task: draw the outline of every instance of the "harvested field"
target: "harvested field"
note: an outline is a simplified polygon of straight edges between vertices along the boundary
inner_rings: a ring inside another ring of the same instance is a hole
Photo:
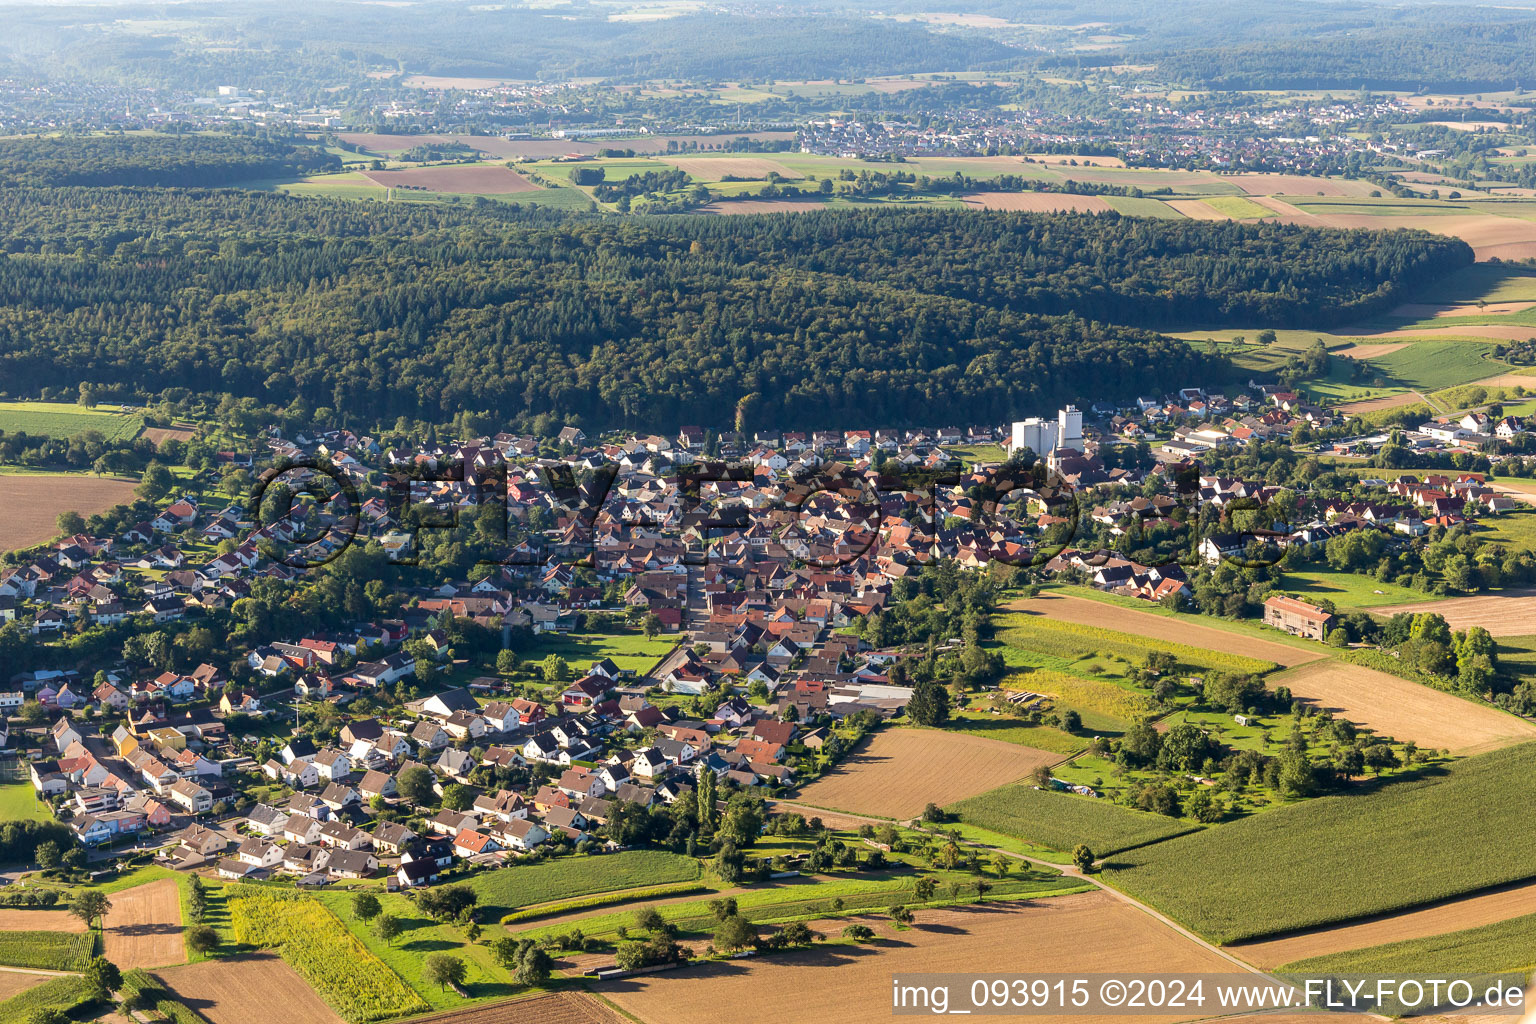
[[[1536,306],[1536,302],[1525,301],[1484,303],[1481,307],[1474,303],[1448,304],[1406,303],[1392,310],[1389,315],[1393,317],[1413,319],[1489,315],[1509,315]]]
[[[274,953],[259,953],[204,962],[157,972],[159,979],[178,998],[213,1024],[270,1024],[275,1020],[288,1024],[343,1024],[342,1019],[326,1005],[306,982]]]
[[[414,1019],[412,1024],[625,1024],[625,1019],[602,1001],[589,993],[573,991],[565,991],[521,1000],[499,1002]],[[603,963],[611,962],[612,957],[602,957]]]
[[[1138,611],[1084,598],[1055,594],[1046,594],[1036,598],[1011,602],[1005,606],[1008,610],[1029,612],[1050,618],[1129,633],[1273,662],[1282,666],[1294,666],[1326,657],[1324,650],[1311,651],[1194,623],[1191,616],[1169,617]]]
[[[1057,763],[1063,755],[1002,741],[933,729],[885,728],[866,741],[855,754],[801,791],[796,800],[805,804],[898,819],[915,818],[929,802],[944,806],[1022,778],[1039,765]]]
[[[970,972],[1026,963],[1031,972],[1104,971],[1160,973],[1235,971],[1233,964],[1109,894],[1095,891],[1024,903],[998,903],[918,911],[912,929],[894,933],[888,920],[875,917],[811,923],[813,928],[825,933],[857,920],[875,929],[879,939],[861,946],[820,946],[788,956],[712,963],[673,972],[599,983],[595,990],[648,1024],[744,1024],[786,1021],[885,1022],[891,1020],[891,976],[911,972]],[[1131,1020],[1135,1017],[1072,1017],[1079,1022]]]
[[[1360,414],[1395,408],[1426,401],[1422,396],[1415,392],[1405,392],[1405,393],[1341,404],[1337,408],[1344,413],[1353,414]]]
[[[1053,193],[1015,192],[979,192],[964,196],[963,201],[967,207],[990,210],[1034,212],[1105,212],[1112,209],[1103,197]]]
[[[1328,710],[1356,724],[1401,741],[1411,740],[1422,747],[1447,749],[1458,755],[1481,753],[1536,738],[1536,727],[1500,710],[1370,668],[1330,659],[1314,662],[1266,679],[1268,686],[1288,686],[1296,697]],[[1408,606],[1394,606],[1393,612],[1406,611]],[[1441,602],[1434,609],[1441,612]]]
[[[538,190],[539,186],[509,168],[499,165],[452,165],[389,171],[364,171],[363,175],[381,186],[419,188],[429,191],[481,195],[511,194]]]
[[[1097,155],[1089,157],[1076,156],[1068,154],[1027,154],[1028,158],[1036,163],[1048,165],[1069,165],[1074,160],[1078,166],[1120,168],[1125,167],[1123,159],[1118,157]]]
[[[23,910],[6,908],[0,910],[0,931],[48,931],[81,933],[86,930],[85,923],[67,910]]]
[[[143,436],[154,442],[157,447],[163,446],[167,440],[190,441],[194,436],[194,430],[189,427],[146,427],[143,432]]]
[[[0,506],[8,513],[0,523],[0,550],[16,550],[45,542],[59,533],[56,520],[60,512],[71,510],[87,517],[132,500],[137,481],[125,478],[101,478],[79,474],[38,474],[34,475],[0,475]]]
[[[375,153],[397,155],[421,143],[460,142],[496,159],[546,159],[570,154],[595,155],[603,148],[633,149],[637,153],[667,153],[669,142],[705,148],[715,145],[708,137],[651,135],[640,138],[604,140],[600,143],[568,139],[545,139],[515,140],[492,136],[460,135],[413,135],[358,133],[341,133],[338,138]],[[743,137],[755,141],[777,141],[794,138],[791,132],[744,132],[717,136],[722,141]]]
[[[1252,200],[1256,203],[1272,210],[1279,214],[1280,223],[1287,224],[1304,224],[1317,225],[1320,221],[1315,215],[1307,213],[1284,201],[1271,196],[1253,195]]]
[[[1225,214],[1217,210],[1201,200],[1168,200],[1167,205],[1192,219],[1216,221],[1232,219]]]
[[[734,200],[714,202],[698,207],[696,212],[708,214],[724,215],[773,214],[807,212],[824,208],[825,204],[815,201],[791,200],[773,200]]]
[[[1457,326],[1411,328],[1369,332],[1371,338],[1400,338],[1420,340],[1438,338],[1483,338],[1513,340],[1525,340],[1536,336],[1536,327],[1513,324],[1489,324]]]
[[[1473,625],[1482,626],[1494,637],[1525,635],[1531,633],[1531,624],[1536,613],[1536,589],[1519,589],[1493,594],[1447,599],[1425,604],[1396,606],[1389,611],[1379,608],[1366,609],[1373,612],[1388,614],[1399,612],[1415,613],[1433,611],[1443,616],[1452,630],[1461,630]]]
[[[1249,195],[1314,195],[1320,193],[1327,196],[1367,196],[1375,186],[1367,182],[1329,179],[1300,175],[1257,173],[1244,173],[1224,177],[1223,180],[1231,181]]]
[[[0,972],[0,1001],[7,1000],[44,982],[50,980],[50,975],[28,973],[20,970],[6,970]]]
[[[1384,916],[1363,922],[1316,930],[1280,938],[1231,946],[1229,951],[1260,968],[1270,969],[1304,959],[1459,931],[1536,913],[1536,881],[1418,909]]]
[[[798,179],[800,175],[772,159],[752,157],[666,157],[665,161],[695,178],[708,181],[717,181],[725,174],[745,179],[760,180],[765,179],[769,173],[776,173],[786,179]]]
[[[1386,355],[1406,347],[1411,343],[1405,342],[1400,343],[1372,344],[1353,344],[1330,350],[1329,354],[1354,359],[1368,359],[1372,357]]]
[[[104,954],[122,969],[162,967],[186,962],[186,951],[183,943],[180,901],[176,880],[163,879],[121,891],[110,896],[112,907],[106,916],[103,943]]]
[[[1489,214],[1390,215],[1318,213],[1312,223],[1333,227],[1384,230],[1403,228],[1422,230],[1462,239],[1473,248],[1476,259],[1487,260],[1496,257],[1508,260],[1520,260],[1536,256],[1536,222]]]

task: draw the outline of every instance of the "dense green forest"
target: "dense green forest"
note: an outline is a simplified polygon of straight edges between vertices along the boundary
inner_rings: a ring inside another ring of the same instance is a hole
[[[802,424],[899,423],[1003,419],[1058,400],[1116,396],[1222,378],[1226,364],[1147,329],[1177,323],[1316,324],[1381,308],[1472,260],[1464,243],[1428,234],[1315,231],[1270,224],[1172,222],[1104,215],[982,215],[961,211],[829,211],[793,217],[577,218],[487,202],[465,209],[303,200],[254,191],[14,188],[0,194],[0,387],[19,395],[91,381],[109,393],[146,395],[174,387],[242,396],[390,423],[400,416],[443,421],[466,409],[538,429],[572,418],[591,424]]]
[[[297,145],[273,139],[227,135],[194,134],[182,137],[167,135],[127,135],[8,139],[0,149],[0,184],[33,186],[112,185],[167,186],[219,186],[265,178],[285,177],[341,170],[340,159],[313,145]]]

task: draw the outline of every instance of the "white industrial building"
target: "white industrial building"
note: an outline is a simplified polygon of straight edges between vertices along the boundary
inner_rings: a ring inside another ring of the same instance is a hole
[[[1059,411],[1055,420],[1034,417],[1012,423],[1011,448],[1015,450],[1026,447],[1038,455],[1043,456],[1058,448],[1073,448],[1080,452],[1085,450],[1082,432],[1082,413],[1072,404]]]

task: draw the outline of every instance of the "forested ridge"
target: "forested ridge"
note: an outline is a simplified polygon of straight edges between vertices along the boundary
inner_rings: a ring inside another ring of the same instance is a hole
[[[276,139],[243,136],[194,134],[186,136],[156,135],[118,135],[7,139],[0,149],[0,183],[7,185],[51,186],[219,186],[265,178],[290,177],[342,169],[340,159],[313,145],[296,145]]]
[[[577,418],[589,425],[731,424],[740,402],[747,424],[825,425],[1003,420],[1060,401],[1126,395],[1219,379],[1226,365],[1148,329],[1178,323],[1269,325],[1315,322],[1381,308],[1472,259],[1463,242],[1426,234],[1319,231],[1269,224],[1170,222],[1102,215],[983,215],[962,211],[829,211],[798,216],[632,218],[570,217],[486,202],[474,208],[303,200],[265,193],[203,190],[13,188],[0,195],[0,387],[16,395],[86,381],[139,396],[177,387],[336,410],[349,418],[390,422],[399,416],[444,421],[467,409],[533,428]]]

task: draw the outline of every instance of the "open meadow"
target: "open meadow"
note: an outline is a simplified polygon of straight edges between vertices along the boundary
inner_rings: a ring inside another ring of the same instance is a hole
[[[0,507],[7,511],[0,523],[0,550],[18,550],[42,543],[58,534],[57,518],[60,512],[75,511],[86,517],[132,500],[137,481],[125,478],[91,476],[83,474],[0,474]]]
[[[1529,743],[1430,769],[1421,778],[1394,782],[1340,795],[1322,797],[1117,855],[1106,868],[1105,880],[1217,942],[1232,943],[1425,905],[1493,887],[1536,878],[1536,818],[1526,812],[1529,779],[1536,766],[1536,744]]]
[[[26,402],[0,401],[0,431],[6,434],[25,433],[30,435],[63,438],[91,431],[99,431],[106,440],[126,439],[136,436],[145,424],[140,413],[125,413],[115,406],[100,406],[88,408],[72,403],[32,401]]]
[[[946,805],[1026,776],[1037,766],[1062,760],[1061,754],[983,737],[928,729],[884,728],[868,739],[848,758],[799,792],[797,803],[901,820],[917,817],[928,803]]]
[[[819,945],[787,956],[716,962],[676,972],[619,979],[598,984],[596,991],[645,1024],[779,1024],[784,1021],[886,1022],[891,1018],[890,989],[892,976],[913,972],[974,972],[1006,951],[1007,961],[1033,971],[1207,972],[1236,970],[1226,960],[1108,893],[1092,892],[1035,901],[980,904],[918,911],[912,928],[896,932],[883,916],[863,920],[877,931],[877,940],[860,945]],[[813,929],[833,933],[854,919],[812,922]],[[1132,1019],[1085,1016],[1072,1018],[1084,1022]]]
[[[1287,686],[1296,697],[1382,735],[1458,754],[1478,753],[1536,739],[1536,726],[1504,711],[1371,668],[1331,659],[1312,663],[1267,678],[1269,687]]]

